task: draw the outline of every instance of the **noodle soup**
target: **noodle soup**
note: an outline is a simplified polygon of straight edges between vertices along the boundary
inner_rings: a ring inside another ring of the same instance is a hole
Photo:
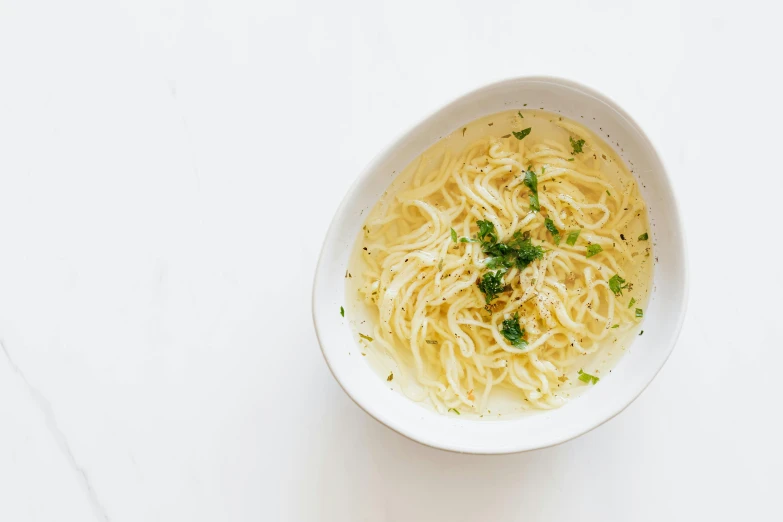
[[[555,114],[525,109],[490,115],[455,131],[412,162],[398,177],[369,214],[356,241],[346,278],[348,301],[346,312],[369,363],[387,383],[412,399],[446,414],[492,416],[559,407],[582,391],[600,383],[639,332],[653,271],[646,208],[632,175],[608,145],[584,126]]]

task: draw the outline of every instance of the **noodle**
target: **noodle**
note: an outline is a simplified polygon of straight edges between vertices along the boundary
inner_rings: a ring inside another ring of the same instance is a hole
[[[367,306],[378,314],[370,345],[394,359],[403,391],[416,401],[427,400],[442,413],[450,409],[483,413],[497,389],[512,390],[522,409],[551,409],[564,404],[566,383],[575,386],[575,373],[582,370],[584,357],[600,352],[638,324],[638,314],[630,304],[643,301],[650,276],[649,244],[636,241],[635,231],[647,231],[646,208],[632,177],[610,149],[592,133],[576,123],[538,111],[520,112],[493,116],[517,127],[527,121],[534,131],[525,137],[483,135],[456,154],[448,147],[441,153],[424,153],[400,182],[403,188],[383,198],[368,217],[356,247],[362,264],[358,289]],[[479,236],[481,225],[493,230],[499,244],[519,245],[527,238],[535,258],[493,269],[487,250],[492,236]],[[502,277],[502,289],[493,299],[480,284],[487,273]],[[532,195],[534,185],[524,181],[528,171],[537,175],[537,210]],[[517,317],[524,339],[512,332]],[[612,286],[613,276],[624,283],[618,292]],[[547,228],[546,217],[559,237]]]

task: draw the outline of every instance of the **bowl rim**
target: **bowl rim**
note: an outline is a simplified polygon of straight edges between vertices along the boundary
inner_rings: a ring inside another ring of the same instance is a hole
[[[635,119],[622,108],[614,99],[585,84],[561,77],[546,75],[523,75],[510,77],[484,84],[459,96],[430,112],[411,125],[405,128],[376,153],[374,157],[365,165],[346,191],[331,220],[318,255],[311,293],[311,309],[316,336],[323,357],[334,379],[353,402],[376,421],[410,440],[431,448],[460,453],[490,455],[512,454],[555,446],[576,438],[597,428],[613,418],[630,406],[649,386],[668,360],[677,344],[687,313],[690,289],[689,258],[679,199],[673,186],[668,168],[657,147]],[[583,425],[545,443],[533,443],[521,444],[511,449],[463,447],[448,443],[439,443],[434,439],[423,440],[406,427],[375,412],[369,404],[365,404],[348,389],[338,377],[322,340],[319,323],[317,282],[323,277],[324,253],[335,232],[335,224],[358,186],[375,172],[382,158],[392,149],[401,143],[404,138],[435,116],[484,91],[508,84],[522,82],[548,82],[571,88],[593,97],[607,105],[625,119],[629,124],[647,143],[654,158],[661,166],[661,176],[671,196],[673,205],[668,212],[676,224],[679,235],[679,247],[682,257],[682,285],[681,310],[676,324],[672,326],[665,355],[644,384],[631,392],[627,401],[594,422]]]

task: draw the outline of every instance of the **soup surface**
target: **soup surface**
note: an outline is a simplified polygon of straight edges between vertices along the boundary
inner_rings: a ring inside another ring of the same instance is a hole
[[[634,179],[622,161],[604,141],[582,125],[552,113],[522,109],[495,114],[468,124],[434,145],[402,171],[367,217],[356,243],[346,277],[348,302],[346,312],[369,363],[392,388],[445,414],[492,416],[559,407],[584,389],[600,384],[640,330],[653,269],[646,208]]]

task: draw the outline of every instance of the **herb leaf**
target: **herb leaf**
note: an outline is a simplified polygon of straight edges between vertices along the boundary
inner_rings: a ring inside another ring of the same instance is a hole
[[[573,151],[571,152],[574,154],[582,153],[583,152],[582,148],[585,143],[585,139],[574,140],[572,136],[571,138],[569,135],[569,139],[572,146]]]
[[[626,280],[622,278],[616,273],[608,282],[610,289],[614,294],[616,296],[622,296],[622,289],[627,288]]]
[[[588,245],[586,251],[586,257],[588,258],[593,256],[603,251],[602,247],[598,244],[597,243],[593,243],[593,244]]]
[[[647,241],[649,238],[649,236],[647,232],[641,234],[638,238],[639,241]]]
[[[614,328],[619,328],[620,325],[618,324],[613,324],[611,328],[616,329]]]
[[[456,232],[452,227],[451,229],[451,237],[452,241],[456,243],[458,241],[458,237]]]
[[[455,408],[449,408],[448,410],[449,412],[453,412],[458,415],[460,415],[460,411]]]
[[[518,111],[518,116],[519,114],[520,118],[524,118],[524,117],[521,112],[522,111]]]
[[[340,309],[340,313],[343,318],[345,316],[344,309],[341,305]]]
[[[635,316],[638,318],[642,318],[643,316],[643,310],[640,308],[636,308],[635,311]]]
[[[525,330],[520,326],[518,313],[516,311],[513,317],[502,322],[501,334],[515,347],[524,348],[529,343],[523,338],[525,334]]]
[[[561,240],[561,236],[559,230],[555,227],[554,223],[548,216],[545,220],[545,225],[548,231],[552,234],[554,241],[555,245],[559,245]]]
[[[584,372],[581,368],[578,372],[579,376],[579,380],[586,383],[590,383],[594,385],[598,382],[599,382],[600,378]]]
[[[636,302],[635,298],[632,298],[629,303],[628,308],[630,309]]]
[[[581,232],[581,228],[573,231],[569,232],[568,237],[567,235],[566,243],[571,246],[574,246]]]
[[[360,333],[359,332],[359,337],[368,341],[371,342],[373,341],[373,338],[367,335]]]
[[[536,211],[540,211],[540,206],[538,197],[537,178],[536,174],[531,170],[527,170],[524,177],[523,182],[532,192],[530,196],[530,204],[531,210]]]
[[[520,132],[512,131],[512,133],[518,140],[522,140],[523,139],[528,135],[529,135],[532,129],[533,128],[522,129]]]
[[[485,296],[486,303],[489,304],[503,291],[504,286],[503,277],[505,270],[497,270],[495,273],[488,272],[479,280],[478,285],[479,289]]]

